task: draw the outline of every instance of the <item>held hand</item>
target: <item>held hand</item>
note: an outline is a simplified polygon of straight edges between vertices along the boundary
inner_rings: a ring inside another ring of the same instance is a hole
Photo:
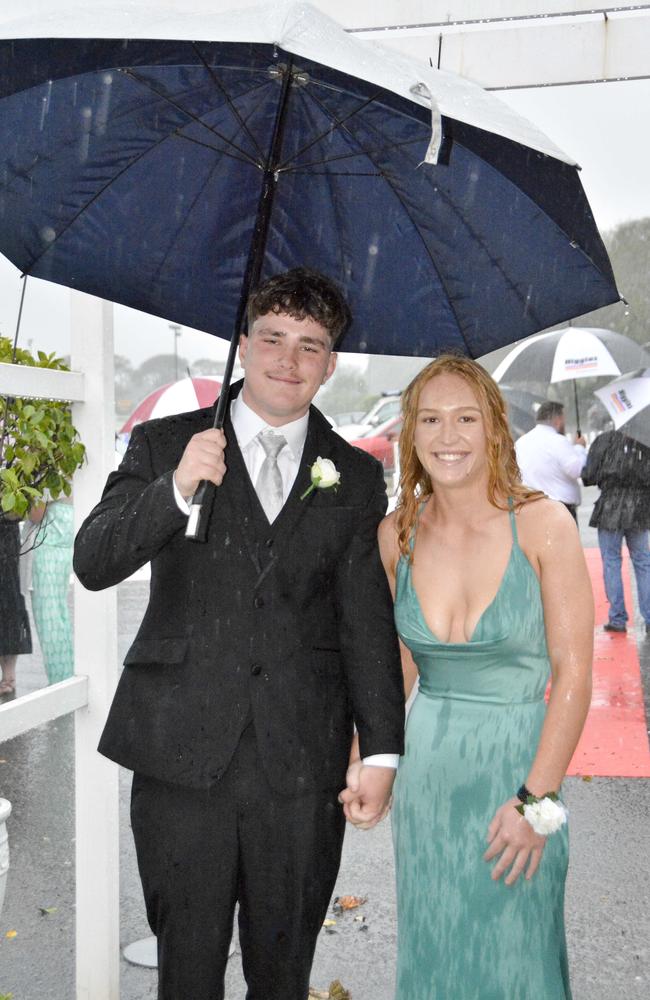
[[[506,885],[514,884],[527,865],[525,879],[530,880],[538,868],[546,842],[545,837],[535,833],[532,827],[524,817],[516,811],[516,806],[521,804],[515,796],[498,809],[488,829],[487,839],[490,846],[483,857],[486,862],[500,855],[492,871],[492,878],[497,881],[510,868],[505,880]]]
[[[226,446],[226,440],[223,430],[213,428],[206,431],[193,435],[186,447],[180,462],[174,474],[175,483],[181,494],[186,498],[193,496],[202,480],[210,481],[217,486],[221,485],[226,469],[224,458],[224,450]]]
[[[372,828],[386,816],[390,808],[392,788],[396,773],[395,768],[367,766],[356,760],[348,767],[347,778],[348,786],[339,794],[339,799],[343,804],[346,818],[359,829],[367,830]]]
[[[575,444],[584,446],[585,447],[587,446],[587,442],[585,437],[581,435],[576,435],[575,438]]]

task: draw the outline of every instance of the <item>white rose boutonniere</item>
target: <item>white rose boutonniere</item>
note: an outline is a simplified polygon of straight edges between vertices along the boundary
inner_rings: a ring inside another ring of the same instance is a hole
[[[331,460],[319,456],[310,468],[311,483],[307,490],[303,493],[300,499],[303,500],[308,496],[316,489],[332,489],[336,490],[341,478],[340,474]]]
[[[547,836],[556,832],[567,822],[567,809],[555,793],[547,793],[543,798],[537,798],[530,795],[525,803],[517,807],[517,811],[524,816],[537,834]]]

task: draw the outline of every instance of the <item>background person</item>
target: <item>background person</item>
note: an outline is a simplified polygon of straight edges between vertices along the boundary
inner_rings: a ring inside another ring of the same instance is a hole
[[[567,511],[521,484],[503,401],[496,384],[478,364],[465,358],[444,355],[425,368],[403,394],[400,506],[380,526],[380,550],[395,599],[395,618],[402,642],[406,693],[420,674],[419,692],[409,715],[405,749],[395,785],[393,815],[398,897],[398,960],[396,1000],[506,997],[535,1000],[570,1000],[563,911],[568,849],[566,825],[552,832],[563,812],[546,794],[558,792],[584,724],[590,699],[593,622],[591,587],[579,538]],[[532,795],[545,803],[532,811],[551,816],[525,818],[516,809]],[[544,699],[549,672],[553,682],[547,710]]]
[[[585,485],[597,485],[601,491],[590,518],[590,525],[598,529],[598,541],[602,559],[604,584],[609,607],[608,622],[603,626],[605,631],[625,633],[628,614],[625,605],[622,575],[622,544],[625,540],[635,572],[639,607],[645,623],[646,634],[650,634],[650,553],[649,548],[650,508],[650,449],[618,430],[611,430],[599,435],[592,444],[582,476]]]
[[[32,508],[28,519],[39,528],[29,536],[33,547],[31,572],[32,610],[49,685],[73,676],[74,671],[73,633],[67,599],[72,568],[72,551],[74,539],[73,522],[73,509],[71,501],[62,499]]]
[[[19,522],[4,515],[0,515],[0,667],[2,671],[0,682],[0,697],[16,694],[16,663],[18,655],[32,653],[30,626],[24,599],[20,586],[19,565],[20,539]]]
[[[515,447],[522,482],[532,489],[545,493],[549,498],[563,503],[577,522],[577,511],[581,497],[579,478],[587,457],[585,438],[576,436],[574,445],[567,440],[564,408],[562,404],[554,401],[544,401],[536,413],[536,426],[517,440]]]

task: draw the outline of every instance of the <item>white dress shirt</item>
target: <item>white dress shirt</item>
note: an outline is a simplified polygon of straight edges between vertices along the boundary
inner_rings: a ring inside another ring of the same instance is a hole
[[[279,426],[271,426],[266,422],[245,403],[240,394],[231,402],[230,415],[235,435],[251,481],[255,485],[266,454],[258,438],[260,432],[269,429],[285,438],[287,443],[278,454],[277,463],[281,474],[283,486],[283,504],[287,500],[299,470],[306,438],[309,419],[309,413],[285,425]],[[397,768],[399,761],[399,754],[376,754],[363,759],[364,765]],[[174,478],[173,485],[176,502],[181,511],[189,515],[191,507],[179,491]]]
[[[578,480],[586,462],[587,454],[584,446],[572,443],[552,426],[548,424],[539,423],[530,431],[519,438],[515,445],[517,461],[521,472],[523,484],[531,488],[543,491],[552,499],[568,504],[579,505],[582,497]]]

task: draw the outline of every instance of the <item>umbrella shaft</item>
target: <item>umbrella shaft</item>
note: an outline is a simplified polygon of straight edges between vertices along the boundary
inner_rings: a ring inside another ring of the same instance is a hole
[[[229,398],[230,385],[240,334],[244,330],[246,308],[251,289],[258,284],[263,264],[277,180],[276,173],[280,160],[288,100],[293,77],[292,61],[291,58],[283,69],[281,89],[263,180],[253,233],[239,299],[237,312],[213,426],[219,430],[224,425]],[[212,483],[202,481],[193,499],[191,511],[185,537],[205,543],[215,488]]]
[[[292,63],[290,59],[283,73],[281,89],[271,141],[265,170],[252,239],[241,289],[235,323],[214,423],[215,428],[221,428],[224,422],[232,373],[240,334],[244,328],[246,306],[252,289],[259,281],[263,263],[271,216],[276,183],[276,170],[280,160],[289,94],[293,77]]]

